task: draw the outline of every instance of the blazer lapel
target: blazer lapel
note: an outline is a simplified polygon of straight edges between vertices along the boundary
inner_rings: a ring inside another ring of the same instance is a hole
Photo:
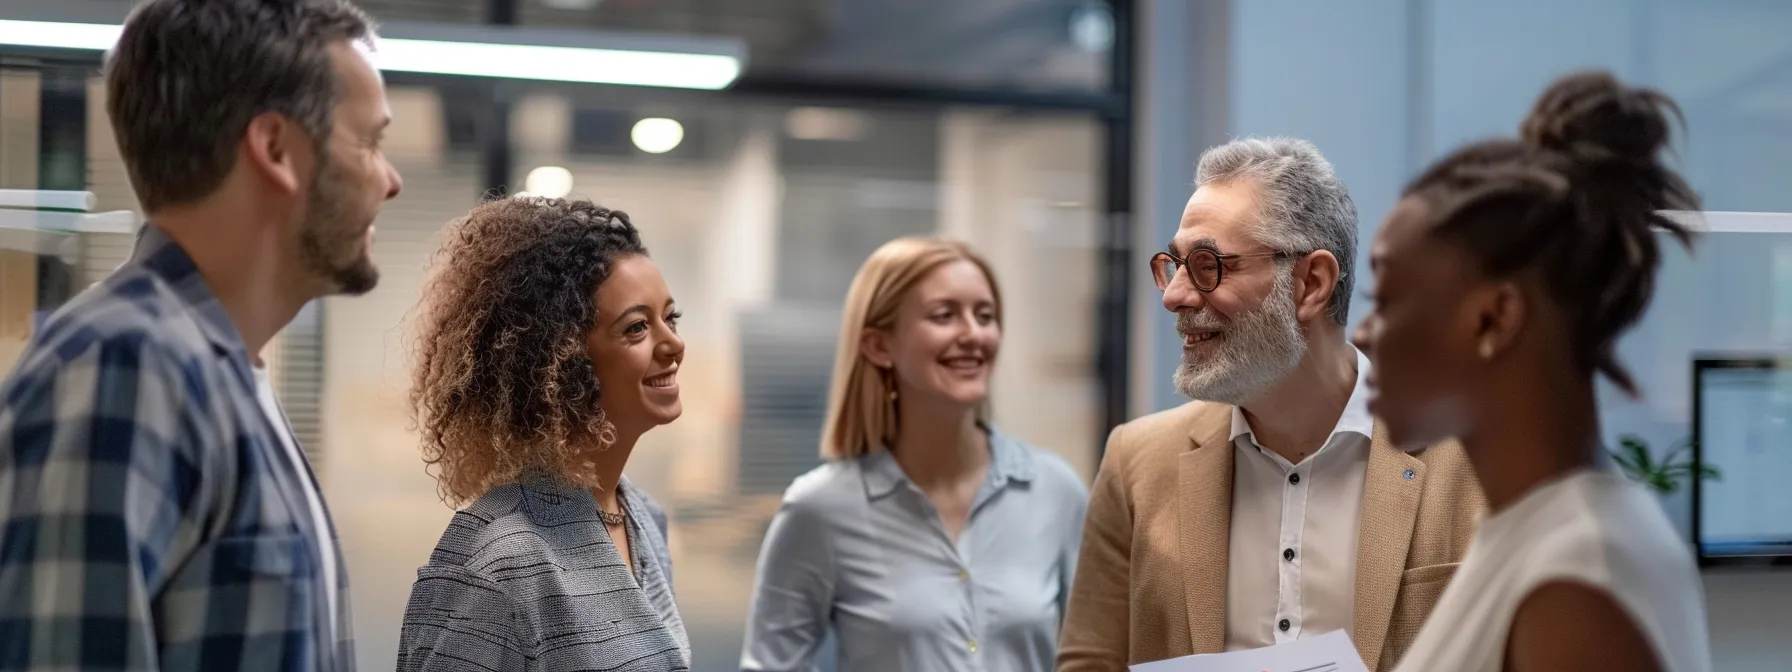
[[[1360,516],[1354,615],[1355,644],[1369,669],[1376,669],[1396,603],[1425,480],[1425,463],[1393,446],[1377,422],[1368,461]]]
[[[1224,650],[1229,552],[1229,531],[1233,473],[1233,453],[1229,437],[1229,412],[1213,427],[1197,428],[1190,436],[1196,448],[1180,455],[1178,461],[1177,507],[1179,518],[1179,549],[1184,571],[1185,599],[1193,653],[1218,653]]]

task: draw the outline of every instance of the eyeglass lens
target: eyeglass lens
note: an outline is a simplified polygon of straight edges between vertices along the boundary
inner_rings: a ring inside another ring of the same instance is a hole
[[[1210,250],[1197,249],[1190,252],[1186,258],[1186,267],[1192,284],[1201,291],[1211,291],[1217,287],[1221,278],[1221,265],[1217,255]],[[1153,257],[1152,270],[1157,287],[1161,290],[1166,289],[1175,275],[1178,265],[1175,259],[1166,253],[1159,253]]]

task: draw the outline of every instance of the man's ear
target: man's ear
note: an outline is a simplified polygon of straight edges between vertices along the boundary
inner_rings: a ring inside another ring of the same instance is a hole
[[[1331,303],[1341,277],[1341,268],[1335,256],[1328,250],[1317,250],[1303,257],[1294,267],[1296,316],[1302,322],[1325,317],[1331,308]]]
[[[263,177],[279,191],[291,195],[297,195],[303,186],[301,178],[316,161],[309,135],[293,120],[281,114],[268,112],[252,118],[246,129],[239,158],[244,167]]]

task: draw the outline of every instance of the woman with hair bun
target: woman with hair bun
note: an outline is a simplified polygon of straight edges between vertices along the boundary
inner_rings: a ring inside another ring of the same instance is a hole
[[[1374,308],[1354,337],[1373,363],[1371,407],[1397,443],[1421,445],[1459,437],[1487,496],[1490,512],[1477,531],[1464,561],[1399,666],[1398,672],[1709,671],[1710,663],[1701,582],[1687,549],[1650,493],[1604,464],[1594,378],[1601,374],[1635,397],[1638,385],[1614,355],[1617,338],[1637,322],[1649,302],[1660,258],[1659,231],[1690,244],[1690,232],[1658,211],[1698,209],[1698,198],[1682,178],[1658,160],[1678,107],[1659,91],[1626,86],[1604,72],[1565,76],[1547,88],[1523,124],[1520,138],[1476,142],[1443,158],[1410,183],[1373,243]]]

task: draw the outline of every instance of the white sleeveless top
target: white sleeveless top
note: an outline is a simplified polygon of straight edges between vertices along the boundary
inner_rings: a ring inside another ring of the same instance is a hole
[[[1673,530],[1657,500],[1642,487],[1613,472],[1589,468],[1537,488],[1506,509],[1482,521],[1464,561],[1395,672],[1501,672],[1512,620],[1523,599],[1534,589],[1551,581],[1570,580],[1600,588],[1625,610],[1648,642],[1665,672],[1711,672],[1703,589],[1690,549]]]

